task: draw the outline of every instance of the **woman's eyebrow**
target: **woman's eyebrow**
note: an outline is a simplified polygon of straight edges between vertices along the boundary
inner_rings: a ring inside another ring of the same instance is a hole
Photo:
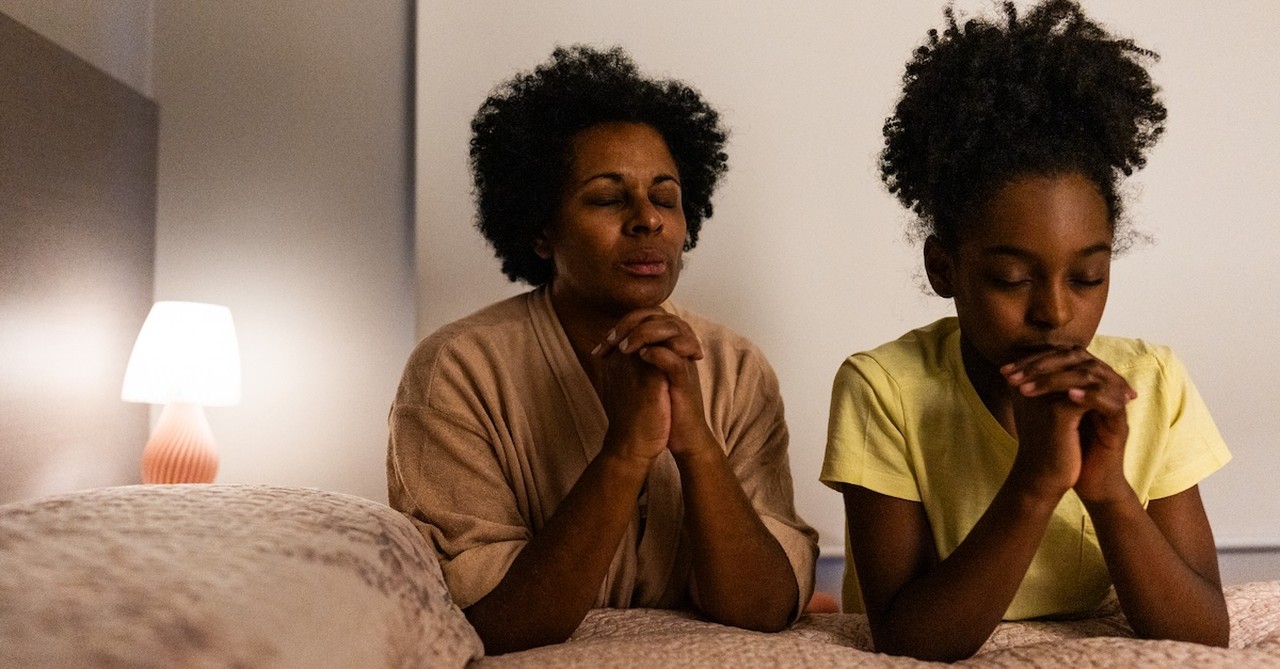
[[[621,182],[625,181],[624,176],[618,172],[604,172],[592,175],[586,177],[579,182],[577,186],[582,186],[595,180],[600,179],[604,179],[613,182]],[[650,184],[650,186],[668,182],[673,182],[682,188],[682,185],[678,177],[672,174],[662,173],[655,176]]]

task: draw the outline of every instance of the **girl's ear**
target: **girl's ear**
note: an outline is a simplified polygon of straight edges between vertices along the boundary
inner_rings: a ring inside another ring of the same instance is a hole
[[[925,271],[931,287],[940,297],[949,298],[954,296],[953,280],[954,262],[952,255],[945,250],[937,238],[931,235],[925,241],[923,250]]]

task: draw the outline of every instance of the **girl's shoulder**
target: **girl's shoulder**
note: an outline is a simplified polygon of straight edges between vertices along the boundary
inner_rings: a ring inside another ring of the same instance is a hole
[[[1181,369],[1181,364],[1176,355],[1169,346],[1150,342],[1143,339],[1103,335],[1097,335],[1088,347],[1089,352],[1123,375],[1127,371],[1136,371],[1148,368],[1163,371],[1175,368]]]
[[[1171,347],[1141,339],[1098,335],[1089,346],[1089,351],[1126,379],[1140,395],[1149,398],[1158,396],[1179,397],[1194,387],[1189,371]]]
[[[841,375],[855,373],[863,377],[889,380],[898,385],[935,382],[937,377],[954,375],[960,367],[959,356],[959,327],[956,317],[946,317],[920,328],[912,330],[895,339],[868,350],[852,354],[844,362],[841,368]]]

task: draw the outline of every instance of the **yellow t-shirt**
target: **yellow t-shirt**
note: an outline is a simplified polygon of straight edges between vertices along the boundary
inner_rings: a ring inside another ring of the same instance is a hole
[[[820,480],[838,491],[844,483],[923,504],[939,556],[944,559],[953,552],[984,513],[1012,467],[1018,444],[985,407],[962,367],[957,319],[945,318],[872,350],[852,355],[843,363],[834,380],[825,459]],[[1230,454],[1184,367],[1170,349],[1133,339],[1096,336],[1088,350],[1122,375],[1139,394],[1127,408],[1130,431],[1125,452],[1125,474],[1144,506],[1150,499],[1170,496],[1188,489],[1230,460]],[[1075,492],[1068,492],[1058,505],[1021,586],[1003,617],[1008,620],[1092,612],[1108,598],[1111,584],[1092,524]],[[847,550],[843,598],[846,611],[862,611],[862,600],[851,555]]]

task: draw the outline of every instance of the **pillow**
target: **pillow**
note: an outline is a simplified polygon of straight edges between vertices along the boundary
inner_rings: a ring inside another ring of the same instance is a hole
[[[218,667],[459,667],[483,654],[481,641],[451,599],[434,558],[409,520],[389,507],[354,496],[308,489],[241,485],[143,485],[96,489],[0,507],[0,666],[45,667],[95,666]]]

